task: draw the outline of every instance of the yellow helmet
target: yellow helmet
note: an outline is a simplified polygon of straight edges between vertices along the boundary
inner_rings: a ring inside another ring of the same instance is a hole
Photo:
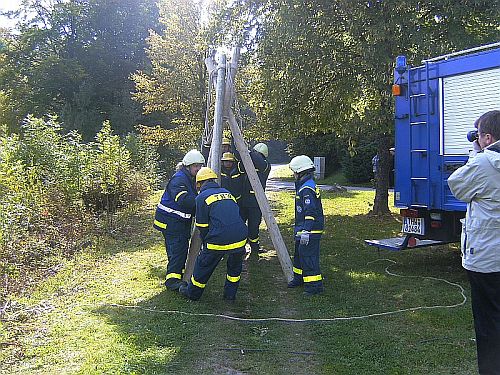
[[[314,169],[314,164],[312,161],[308,156],[304,155],[300,155],[295,157],[290,161],[289,167],[293,172],[298,173],[311,169]]]
[[[225,152],[222,157],[221,160],[222,161],[230,161],[235,162],[236,160],[234,154],[230,152]]]
[[[225,136],[222,141],[222,145],[231,145],[231,140],[229,138],[225,138]]]
[[[193,149],[186,153],[183,159],[182,158],[182,163],[184,166],[188,166],[194,164],[205,164],[205,159],[203,155],[197,150]]]
[[[258,143],[252,148],[256,151],[262,154],[267,158],[268,156],[268,147],[266,144],[262,143]]]
[[[215,173],[211,168],[207,167],[203,167],[197,172],[196,177],[196,183],[212,179],[217,179],[217,175]]]

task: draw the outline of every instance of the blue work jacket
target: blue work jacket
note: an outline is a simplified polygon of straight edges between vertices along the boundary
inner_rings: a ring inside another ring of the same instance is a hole
[[[209,181],[203,185],[198,196],[196,198],[196,219],[195,224],[200,231],[200,235],[204,244],[208,250],[233,250],[245,246],[248,233],[247,227],[239,215],[239,208],[234,197],[226,189],[219,187],[217,183]]]
[[[260,153],[252,149],[250,151],[250,155],[256,171],[262,186],[265,190],[265,188],[270,171],[271,167],[269,163],[265,157]],[[246,176],[244,189],[242,199],[242,205],[246,207],[258,207],[258,205],[255,194],[247,175]],[[243,163],[240,161],[240,169],[244,171]]]
[[[308,173],[299,180],[295,182],[296,193],[295,200],[295,220],[294,233],[296,238],[300,237],[300,234],[304,231],[310,232],[311,238],[320,238],[324,228],[324,218],[322,205],[320,191],[315,182],[311,173]]]
[[[241,170],[238,162],[235,162],[233,167],[230,171],[224,168],[221,169],[221,187],[227,189],[231,193],[238,203],[239,203],[242,197],[244,191],[245,183],[245,173]]]
[[[167,228],[167,226],[175,226],[180,225],[181,230],[185,230],[186,226],[190,225],[195,212],[195,200],[196,196],[195,181],[187,169],[183,167],[172,176],[167,185],[155,213],[154,227],[159,230],[171,230],[176,231],[177,228]]]

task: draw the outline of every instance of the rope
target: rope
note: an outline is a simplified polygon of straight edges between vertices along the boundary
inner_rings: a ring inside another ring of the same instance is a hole
[[[415,278],[428,279],[442,282],[458,288],[462,297],[462,301],[458,303],[450,305],[443,305],[421,306],[414,307],[364,315],[358,315],[346,317],[318,318],[309,318],[299,319],[275,317],[259,318],[242,318],[224,314],[202,313],[195,313],[176,310],[161,310],[153,308],[147,308],[135,305],[109,304],[104,306],[109,306],[132,309],[139,309],[143,311],[158,313],[164,313],[203,317],[212,317],[241,322],[270,322],[303,323],[310,323],[344,321],[357,320],[366,319],[376,317],[392,315],[413,311],[438,309],[447,308],[456,308],[462,306],[466,303],[467,299],[464,288],[460,285],[441,278],[418,276],[409,276],[399,275],[389,271],[390,265],[385,268],[385,272],[391,276],[405,278]],[[398,264],[390,259],[380,259],[367,263],[368,264],[380,261],[387,261],[393,264]]]

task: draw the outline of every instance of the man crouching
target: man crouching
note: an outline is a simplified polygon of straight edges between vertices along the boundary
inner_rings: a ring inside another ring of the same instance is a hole
[[[179,290],[181,294],[193,300],[199,300],[210,277],[223,256],[227,256],[227,272],[224,290],[223,298],[227,300],[235,300],[241,273],[246,240],[248,235],[248,229],[239,215],[239,208],[234,197],[225,189],[220,187],[216,182],[217,176],[213,170],[207,167],[202,167],[196,175],[196,184],[199,194],[196,198],[196,220],[195,224],[199,230],[203,246],[196,260],[192,277],[188,283],[181,286]]]

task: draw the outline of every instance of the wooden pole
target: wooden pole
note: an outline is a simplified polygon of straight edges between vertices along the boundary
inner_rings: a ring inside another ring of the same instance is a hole
[[[225,73],[226,59],[225,54],[219,61],[216,91],[216,98],[214,126],[213,136],[209,159],[209,165],[215,171],[217,175],[220,175],[220,151],[222,140],[223,123],[222,121],[223,115],[227,118],[236,147],[240,154],[247,174],[268,229],[271,239],[276,250],[285,277],[288,283],[293,279],[293,268],[291,260],[266,196],[259,179],[240,129],[231,108],[230,109],[234,95],[234,82],[240,53],[240,49],[236,47],[233,52],[230,68],[226,77]],[[191,277],[193,271],[196,258],[201,248],[201,239],[199,235],[199,231],[195,228],[193,232],[184,275],[184,281],[188,281]]]
[[[268,229],[272,241],[277,253],[285,277],[288,283],[293,279],[293,268],[291,260],[275,219],[273,215],[268,201],[254,166],[235,117],[233,112],[229,109],[228,114],[230,127],[236,147],[239,152],[251,185],[256,195],[257,200]]]
[[[210,151],[209,158],[207,165],[220,177],[220,156],[223,128],[224,102],[226,74],[226,57],[224,53],[219,56],[219,61],[216,82],[216,98],[214,118],[214,126]],[[183,280],[187,282],[191,277],[193,272],[196,259],[201,249],[202,243],[198,228],[194,227],[191,238]],[[206,62],[207,68],[212,64]]]
[[[209,163],[210,168],[220,177],[220,157],[223,129],[223,117],[225,109],[224,107],[225,101],[224,102],[226,78],[226,54],[220,54],[217,70],[216,99],[214,117],[214,126],[211,146],[210,150]]]

